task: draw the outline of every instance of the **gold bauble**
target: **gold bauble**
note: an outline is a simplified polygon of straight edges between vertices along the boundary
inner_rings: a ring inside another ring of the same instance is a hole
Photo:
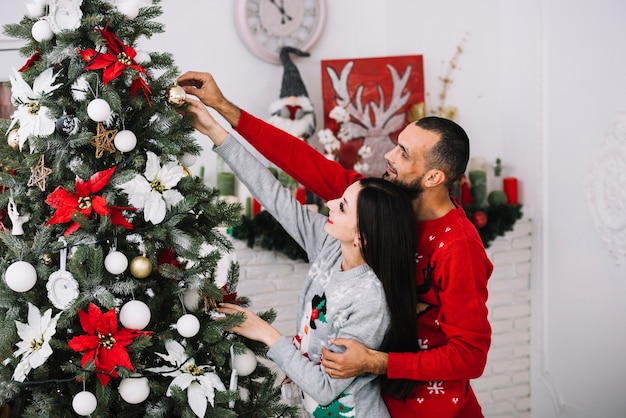
[[[179,106],[186,102],[185,101],[186,97],[186,93],[184,88],[176,84],[169,88],[167,95],[167,98],[170,103]]]
[[[19,138],[18,131],[17,129],[13,129],[8,133],[7,140],[8,145],[15,150],[18,150],[19,146]]]
[[[137,256],[130,261],[130,266],[129,270],[133,276],[139,279],[143,279],[148,277],[151,273],[153,268],[150,260],[145,256]]]
[[[187,167],[183,167],[183,177],[191,177],[192,175],[190,171]]]

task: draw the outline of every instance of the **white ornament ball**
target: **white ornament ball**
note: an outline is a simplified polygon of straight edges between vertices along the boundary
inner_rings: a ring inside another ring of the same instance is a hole
[[[143,64],[147,64],[151,62],[151,58],[148,52],[141,50],[137,51],[136,50],[136,55],[134,59],[136,63],[141,65]]]
[[[32,4],[26,4],[27,11],[26,15],[29,17],[34,19],[42,16],[44,12],[44,7],[40,4],[34,3],[30,3]]]
[[[151,313],[149,307],[144,302],[136,300],[132,300],[123,305],[119,313],[119,319],[122,325],[127,328],[137,330],[142,330],[149,324],[151,317]]]
[[[182,336],[186,338],[190,338],[194,336],[199,332],[200,328],[200,323],[198,319],[194,315],[190,314],[186,314],[178,319],[176,326],[178,333]]]
[[[247,376],[251,374],[256,368],[257,364],[257,358],[253,351],[249,348],[245,348],[244,353],[240,354],[235,354],[231,366],[232,369],[236,369],[239,376]]]
[[[183,303],[186,309],[190,311],[194,312],[198,310],[201,298],[199,292],[194,289],[189,289],[184,292],[183,298]]]
[[[124,152],[128,152],[134,149],[137,143],[137,139],[135,134],[129,130],[123,130],[118,132],[114,138],[114,145],[119,151]]]
[[[97,406],[97,400],[94,394],[90,392],[86,391],[82,391],[75,395],[72,401],[72,407],[77,414],[81,416],[87,416],[93,413]]]
[[[185,153],[180,159],[181,164],[185,167],[189,167],[193,166],[196,162],[198,157],[195,155],[187,153]]]
[[[110,105],[103,99],[94,99],[88,104],[87,111],[89,117],[93,120],[97,122],[102,122],[109,118],[111,111]]]
[[[138,404],[146,400],[150,393],[150,389],[147,377],[139,377],[139,374],[133,374],[132,377],[122,379],[119,385],[118,390],[122,399],[128,403],[133,404]]]
[[[34,39],[38,42],[47,41],[52,39],[54,34],[53,33],[49,23],[46,19],[40,19],[32,26],[31,33]]]
[[[110,274],[118,275],[124,272],[128,267],[129,262],[126,256],[122,253],[118,251],[111,251],[106,257],[104,261],[105,268]]]
[[[131,0],[127,1],[119,2],[117,6],[118,11],[130,20],[134,19],[138,16],[139,12],[139,6],[136,1]]]
[[[12,264],[6,269],[5,278],[7,285],[10,289],[16,292],[26,292],[32,289],[36,283],[37,277],[36,270],[30,263],[23,261],[17,261]]]

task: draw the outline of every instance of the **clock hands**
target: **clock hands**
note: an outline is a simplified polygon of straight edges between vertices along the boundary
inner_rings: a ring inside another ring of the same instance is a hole
[[[290,21],[291,19],[292,21],[292,17],[286,13],[284,6],[284,0],[280,0],[280,5],[275,1],[277,0],[270,0],[270,2],[276,6],[280,12],[281,14],[281,24],[285,24],[286,22],[285,18],[286,19]]]

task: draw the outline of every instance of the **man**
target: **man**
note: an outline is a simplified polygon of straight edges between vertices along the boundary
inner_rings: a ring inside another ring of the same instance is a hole
[[[416,230],[418,246],[416,254],[417,283],[419,290],[417,311],[418,319],[418,339],[421,350],[415,353],[386,353],[372,350],[355,341],[338,338],[332,343],[346,347],[344,354],[324,351],[322,365],[333,378],[342,378],[367,373],[383,375],[390,379],[407,379],[416,381],[415,391],[405,399],[397,399],[383,393],[391,417],[456,417],[471,418],[484,416],[468,380],[479,377],[484,369],[491,340],[491,330],[487,317],[487,281],[493,269],[477,232],[461,208],[449,197],[449,186],[465,172],[469,156],[469,141],[463,129],[452,121],[431,116],[408,125],[399,136],[397,146],[385,154],[387,168],[384,178],[404,185],[417,194],[413,204],[417,220]],[[335,161],[330,161],[306,143],[254,117],[231,103],[224,97],[209,73],[187,72],[178,79],[178,84],[222,115],[231,126],[267,158],[321,198],[328,200],[335,198],[363,175],[343,168]]]

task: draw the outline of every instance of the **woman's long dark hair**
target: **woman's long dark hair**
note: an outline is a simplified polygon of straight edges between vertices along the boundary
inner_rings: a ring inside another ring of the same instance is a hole
[[[415,256],[416,250],[415,217],[409,195],[399,186],[383,179],[367,177],[360,180],[362,188],[359,193],[357,207],[357,222],[361,243],[362,253],[366,263],[372,268],[382,283],[391,315],[391,326],[380,350],[391,352],[418,352],[416,305],[417,305]],[[410,395],[415,385],[415,381],[396,379],[390,380],[385,377],[383,381],[383,389],[392,396],[403,399]]]

